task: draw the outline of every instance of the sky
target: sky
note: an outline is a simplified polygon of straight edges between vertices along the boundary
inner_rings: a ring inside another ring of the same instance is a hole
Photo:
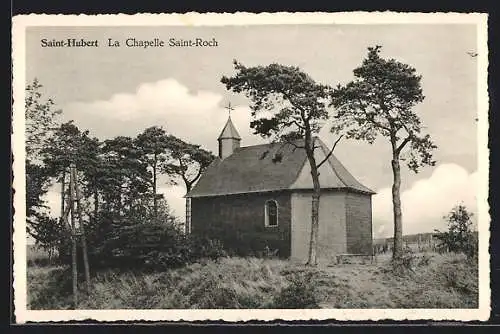
[[[467,53],[476,51],[476,29],[474,25],[399,24],[383,25],[294,25],[195,27],[158,26],[140,27],[28,27],[26,37],[26,81],[37,78],[43,86],[43,95],[52,98],[62,111],[63,121],[74,120],[76,125],[102,140],[120,135],[134,136],[153,125],[164,127],[169,133],[217,153],[217,138],[228,117],[225,107],[229,101],[235,108],[231,117],[242,138],[241,145],[246,146],[266,142],[251,132],[249,125],[251,119],[246,96],[228,92],[220,82],[221,76],[234,74],[233,58],[248,66],[277,63],[298,66],[318,82],[331,85],[343,84],[353,79],[353,69],[361,64],[369,46],[382,45],[382,57],[393,58],[413,66],[421,76],[425,100],[415,108],[425,128],[438,147],[434,154],[436,166],[423,168],[417,175],[403,167],[402,178],[403,228],[405,234],[428,232],[446,227],[442,216],[460,203],[476,211],[477,175],[477,62]],[[359,181],[377,192],[373,199],[374,237],[390,236],[392,232],[390,146],[385,138],[380,138],[373,145],[353,140],[343,140],[336,146],[335,155]],[[141,40],[162,39],[167,43],[170,38],[183,39],[200,38],[217,40],[218,46],[202,48],[175,47],[153,48],[130,48],[122,45],[127,38]],[[57,40],[70,38],[98,40],[100,46],[96,48],[44,48],[39,41],[44,38]],[[169,186],[165,182],[159,186],[176,214],[183,218],[185,189]],[[47,197],[51,207],[58,208],[57,190],[52,188]],[[335,139],[325,126],[320,135],[324,142],[331,145]],[[121,41],[122,47],[107,47],[108,38]]]

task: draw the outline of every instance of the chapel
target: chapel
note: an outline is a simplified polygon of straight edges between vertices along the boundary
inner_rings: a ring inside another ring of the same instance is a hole
[[[191,233],[216,237],[230,247],[238,249],[240,253],[254,254],[265,249],[274,251],[279,257],[302,261],[307,261],[310,236],[312,181],[309,163],[304,149],[297,148],[301,143],[277,143],[249,146],[241,146],[241,138],[229,115],[229,117],[218,138],[218,157],[207,169],[193,188],[186,196],[190,203],[186,218]],[[321,189],[319,220],[318,260],[332,261],[338,254],[372,254],[372,196],[374,192],[359,182],[332,153],[319,170]],[[318,147],[315,151],[317,162],[322,160],[329,154],[329,149],[319,138],[315,138],[315,143]]]

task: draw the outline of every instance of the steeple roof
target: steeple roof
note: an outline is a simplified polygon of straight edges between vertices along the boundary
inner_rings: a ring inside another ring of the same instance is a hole
[[[223,139],[234,139],[241,140],[241,138],[232,122],[230,115],[219,137],[218,136],[218,140]]]

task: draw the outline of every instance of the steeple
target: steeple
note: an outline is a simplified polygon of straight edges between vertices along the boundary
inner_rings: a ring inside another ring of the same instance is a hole
[[[229,110],[229,116],[227,121],[222,131],[218,138],[219,146],[219,158],[224,159],[232,154],[236,148],[239,148],[241,139],[231,119],[230,113],[232,109],[230,102],[228,106],[225,108]]]

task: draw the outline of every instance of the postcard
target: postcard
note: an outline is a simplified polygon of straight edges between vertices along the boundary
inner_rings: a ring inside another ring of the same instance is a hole
[[[348,320],[487,320],[490,314],[488,180],[488,76],[487,14],[362,12],[319,13],[205,13],[114,15],[24,15],[13,17],[13,99],[14,279],[15,315],[17,323],[80,320],[111,321],[182,321],[211,320],[235,321]]]

